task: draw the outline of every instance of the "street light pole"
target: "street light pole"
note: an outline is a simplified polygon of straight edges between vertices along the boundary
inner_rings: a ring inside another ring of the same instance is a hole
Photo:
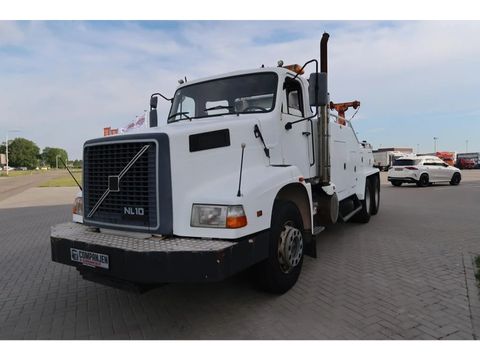
[[[9,173],[9,168],[8,151],[8,131],[7,129],[6,138],[6,165],[7,177]]]
[[[433,137],[434,143],[434,151],[436,154],[437,150],[437,140],[440,138],[436,137]]]

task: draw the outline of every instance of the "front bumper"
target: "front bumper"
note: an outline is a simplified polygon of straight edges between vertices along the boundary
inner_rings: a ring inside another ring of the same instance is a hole
[[[176,237],[163,239],[154,237],[145,239],[101,233],[98,229],[75,223],[65,223],[51,227],[51,247],[52,261],[76,267],[86,279],[95,281],[96,278],[108,278],[138,284],[154,284],[174,282],[208,282],[222,280],[267,258],[269,249],[268,242],[269,232],[265,231],[236,241],[230,241],[213,239],[183,238]],[[71,259],[71,248],[105,255],[109,256],[109,268],[92,267],[84,265]]]

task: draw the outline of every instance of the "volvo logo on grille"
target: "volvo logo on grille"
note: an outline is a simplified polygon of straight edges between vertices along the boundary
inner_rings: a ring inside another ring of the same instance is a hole
[[[124,207],[124,215],[132,215],[143,216],[145,213],[144,208],[140,207]]]
[[[120,180],[119,176],[108,176],[108,188],[110,191],[111,192],[119,192],[120,190],[119,184]]]

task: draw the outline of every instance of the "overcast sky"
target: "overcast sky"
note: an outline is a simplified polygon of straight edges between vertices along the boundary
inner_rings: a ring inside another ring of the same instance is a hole
[[[66,148],[71,159],[81,157],[82,145],[87,139],[102,136],[104,126],[123,127],[148,108],[150,93],[160,91],[168,96],[173,94],[179,78],[193,79],[236,70],[275,65],[280,58],[286,63],[302,63],[318,55],[319,40],[323,31],[329,32],[329,82],[331,98],[334,102],[360,100],[362,105],[353,122],[361,140],[368,140],[374,147],[401,146],[420,147],[421,152],[433,152],[433,136],[438,137],[438,149],[464,152],[467,139],[469,151],[480,151],[480,22],[470,21],[371,22],[363,21],[271,21],[213,22],[209,21],[105,22],[18,22],[0,21],[0,138],[3,143],[7,129],[20,129],[20,133],[10,134],[31,139],[41,147],[49,146]],[[160,102],[159,118],[166,118],[169,103]],[[350,109],[347,118],[353,114]]]

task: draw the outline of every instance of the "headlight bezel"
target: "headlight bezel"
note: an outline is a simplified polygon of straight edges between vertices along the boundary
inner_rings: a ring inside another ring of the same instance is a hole
[[[194,203],[192,206],[190,226],[192,227],[203,228],[232,229],[243,227],[247,225],[247,220],[243,205],[226,205],[212,204]]]

